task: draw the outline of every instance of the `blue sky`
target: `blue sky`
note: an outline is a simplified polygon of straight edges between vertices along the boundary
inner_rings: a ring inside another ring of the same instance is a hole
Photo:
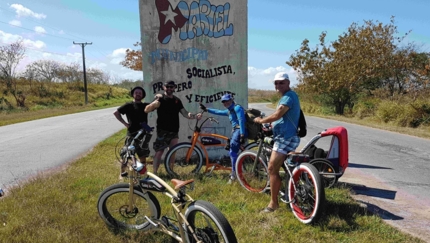
[[[82,65],[81,46],[72,43],[93,42],[85,47],[86,66],[101,69],[110,74],[113,80],[130,79],[141,79],[142,73],[124,68],[119,63],[124,57],[125,50],[140,40],[138,0],[20,0],[8,2],[0,0],[0,45],[8,44],[19,39],[23,40],[27,48],[26,56],[20,68],[33,61],[43,59],[56,60],[64,63],[77,62]],[[353,23],[363,24],[364,20],[379,21],[387,25],[393,15],[400,35],[410,30],[413,32],[407,37],[407,41],[416,43],[423,51],[430,52],[430,20],[427,13],[430,9],[430,0],[368,0],[356,1],[334,0],[303,0],[299,1],[277,0],[248,0],[248,64],[249,88],[266,89],[274,89],[270,81],[277,71],[289,72],[293,85],[297,84],[295,72],[285,63],[300,46],[304,39],[309,39],[311,48],[318,44],[318,38],[322,31],[327,31],[327,41],[333,41]],[[168,0],[175,3],[180,0]]]

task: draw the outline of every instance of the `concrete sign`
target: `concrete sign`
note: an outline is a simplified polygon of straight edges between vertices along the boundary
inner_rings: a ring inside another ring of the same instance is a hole
[[[179,97],[188,111],[194,113],[198,111],[199,103],[203,103],[207,107],[225,109],[222,105],[220,100],[222,95],[226,93],[233,94],[236,102],[246,108],[248,95],[247,68],[247,0],[157,0],[139,0],[142,52],[143,58],[144,87],[147,93],[146,101],[151,102],[155,94],[164,92],[162,88],[163,83],[170,80],[176,81],[177,86],[174,94]],[[227,117],[218,116],[219,124],[207,124],[212,127],[210,131],[230,136],[231,128]],[[190,122],[181,116],[181,126],[179,135],[180,141],[188,140],[188,136],[192,134],[189,128],[194,126],[194,119]],[[156,124],[156,112],[152,112],[149,116],[149,122],[151,126]]]

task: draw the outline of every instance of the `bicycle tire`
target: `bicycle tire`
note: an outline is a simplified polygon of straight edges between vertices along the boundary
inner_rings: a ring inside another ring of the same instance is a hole
[[[173,178],[184,180],[193,178],[198,174],[203,164],[203,154],[198,146],[194,146],[192,154],[189,161],[186,161],[186,155],[188,151],[192,148],[192,144],[187,142],[183,143],[179,143],[167,152],[164,162],[165,168],[167,173]],[[172,167],[170,162],[173,158],[174,160]]]
[[[267,163],[266,159],[264,157],[260,156],[257,164],[255,168],[253,168],[255,159],[258,154],[254,151],[250,150],[246,150],[240,154],[236,162],[235,166],[237,178],[242,187],[251,192],[256,192],[260,193],[268,190],[269,182]]]
[[[249,143],[245,146],[243,151],[250,150],[255,149],[253,148],[258,148],[258,143],[256,142],[253,142]]]
[[[188,207],[185,213],[185,216],[188,222],[200,241],[205,242],[215,242],[238,243],[233,229],[228,221],[222,213],[212,204],[206,201],[198,200],[191,203]],[[196,242],[194,238],[190,232],[188,232],[188,240],[192,243]]]
[[[316,168],[312,165],[308,163],[302,163],[294,168],[292,175],[292,180],[288,180],[288,194],[291,201],[290,206],[295,217],[304,224],[308,224],[316,222],[319,218],[323,210],[323,205],[325,201],[325,194],[321,178]]]
[[[325,188],[329,188],[333,186],[337,181],[338,177],[333,173],[337,172],[335,170],[332,162],[326,159],[315,159],[308,162],[311,164],[317,169],[320,174],[321,177]]]
[[[105,189],[100,195],[98,199],[97,207],[99,215],[107,225],[108,227],[116,229],[122,229],[126,230],[131,229],[147,231],[153,226],[144,218],[146,216],[152,219],[156,219],[160,218],[161,210],[159,202],[151,192],[143,192],[139,186],[134,186],[134,208],[130,213],[126,212],[129,196],[129,183],[121,183],[119,184],[115,184]]]

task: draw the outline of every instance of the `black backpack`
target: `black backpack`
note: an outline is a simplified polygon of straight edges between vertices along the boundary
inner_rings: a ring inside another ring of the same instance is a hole
[[[302,110],[300,108],[300,113],[298,127],[296,127],[297,131],[297,135],[300,137],[305,137],[307,133],[307,127],[305,118]],[[288,117],[288,118],[293,125],[294,127],[295,125],[289,116]]]
[[[258,133],[262,131],[262,125],[253,121],[254,119],[255,118],[261,116],[261,111],[253,108],[249,108],[245,110],[244,110],[246,122],[245,120],[245,128],[247,132],[248,136],[247,138],[253,140],[257,140],[257,137]],[[233,107],[233,112],[235,112]]]
[[[307,126],[306,122],[305,117],[302,110],[300,108],[300,113],[299,122],[298,126],[297,133],[299,137],[305,137],[307,134]]]

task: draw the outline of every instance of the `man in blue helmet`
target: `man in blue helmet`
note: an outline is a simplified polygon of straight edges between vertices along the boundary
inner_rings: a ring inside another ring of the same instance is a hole
[[[210,108],[206,108],[204,105],[200,104],[200,108],[212,114],[224,116],[228,116],[232,127],[232,133],[231,133],[229,154],[231,159],[232,169],[228,183],[229,184],[236,180],[235,164],[238,157],[240,146],[246,142],[246,138],[247,136],[245,124],[246,120],[245,116],[245,112],[242,106],[236,104],[232,95],[228,93],[222,96],[221,101],[223,105],[226,109],[222,110]]]

